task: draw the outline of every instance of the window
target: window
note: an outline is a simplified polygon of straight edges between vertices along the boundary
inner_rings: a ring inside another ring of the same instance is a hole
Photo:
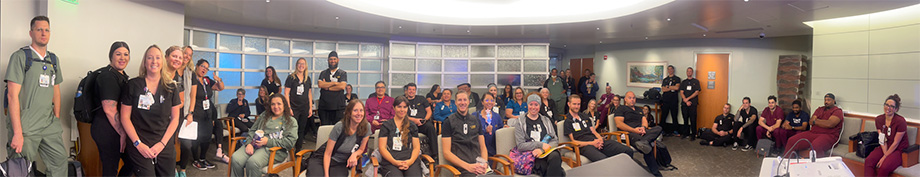
[[[225,90],[217,93],[215,103],[222,106],[236,97],[236,90],[241,88],[246,90],[246,99],[253,104],[250,109],[255,113],[254,103],[267,65],[275,68],[279,78],[283,81],[295,69],[297,60],[304,57],[307,61],[309,74],[316,88],[316,78],[322,70],[327,68],[327,57],[329,52],[334,50],[338,52],[340,59],[339,67],[349,73],[349,84],[353,84],[354,92],[360,97],[373,93],[375,82],[383,79],[384,49],[384,44],[372,43],[333,41],[317,41],[306,39],[295,39],[245,34],[238,34],[191,28],[185,28],[183,42],[192,46],[195,52],[192,60],[205,59],[210,63],[211,70],[210,77],[216,75],[225,81]],[[319,88],[314,90],[314,99],[319,99]]]

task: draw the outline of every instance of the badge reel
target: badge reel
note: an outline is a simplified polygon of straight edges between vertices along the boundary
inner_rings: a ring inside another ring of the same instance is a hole
[[[463,124],[463,134],[468,134],[468,124]]]

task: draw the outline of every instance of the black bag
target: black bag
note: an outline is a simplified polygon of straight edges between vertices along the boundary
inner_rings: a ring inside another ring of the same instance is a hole
[[[660,100],[661,96],[660,89],[659,87],[654,87],[656,88],[651,88],[643,93],[643,96],[646,98],[644,99],[656,100]]]
[[[74,118],[78,121],[86,123],[92,123],[95,111],[99,111],[102,107],[96,95],[96,79],[99,74],[102,73],[105,67],[93,71],[89,71],[85,77],[80,81],[75,94],[74,100],[74,104],[73,108]]]
[[[301,163],[301,167],[300,171],[304,171],[305,170],[309,167],[309,163],[311,159],[314,160],[320,160],[320,163],[322,163],[323,157],[327,147],[327,143],[324,143],[320,146],[308,156],[306,156],[302,157]],[[335,142],[336,142],[333,148],[333,150],[340,148],[341,145],[343,141],[346,136],[344,129],[343,131],[336,140]],[[320,142],[324,140],[322,140],[317,140],[317,142]]]
[[[28,160],[20,155],[20,157],[14,158],[8,158],[7,161],[0,163],[0,172],[3,177],[31,177],[35,176],[34,172],[35,172],[34,162]]]
[[[83,177],[85,176],[83,167],[82,166],[81,162],[73,160],[71,160],[69,161],[68,170],[68,176],[73,177]]]
[[[758,156],[769,156],[772,152],[774,145],[775,147],[775,142],[769,139],[759,139],[756,145],[756,151]]]
[[[671,165],[672,159],[668,149],[664,146],[659,143],[659,146],[657,148],[657,153],[656,160],[661,167],[666,167]]]
[[[878,137],[879,133],[876,131],[872,131],[870,132],[861,132],[856,134],[849,137],[850,140],[856,141],[855,151],[857,156],[862,158],[866,158],[872,151],[880,145]]]

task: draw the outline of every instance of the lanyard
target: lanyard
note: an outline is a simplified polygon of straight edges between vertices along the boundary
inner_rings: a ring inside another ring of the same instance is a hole
[[[382,104],[383,99],[379,98],[375,98],[377,99],[378,106]]]
[[[206,92],[208,91],[207,86],[209,85],[209,81],[206,78],[202,77],[202,84],[203,82],[202,89],[204,93],[205,99],[206,100],[210,99],[209,98],[209,94]]]

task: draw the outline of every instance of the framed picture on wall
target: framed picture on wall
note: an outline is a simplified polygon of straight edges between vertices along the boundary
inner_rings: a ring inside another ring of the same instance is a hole
[[[667,64],[667,62],[627,62],[627,87],[658,87],[661,85],[662,81],[665,76],[665,72]]]

